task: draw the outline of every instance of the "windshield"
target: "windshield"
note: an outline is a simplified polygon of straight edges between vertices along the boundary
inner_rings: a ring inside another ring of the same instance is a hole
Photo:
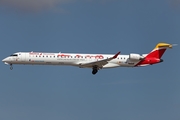
[[[19,56],[16,54],[11,54],[13,55],[9,55],[12,56]]]

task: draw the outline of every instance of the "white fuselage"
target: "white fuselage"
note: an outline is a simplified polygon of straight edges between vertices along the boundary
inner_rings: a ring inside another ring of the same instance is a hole
[[[20,52],[16,53],[13,54],[3,60],[6,64],[11,64],[9,65],[16,64],[20,64],[39,65],[67,65],[81,67],[86,68],[90,68],[92,67],[81,66],[82,64],[99,61],[112,57],[114,55],[108,54],[81,54],[75,53],[77,54],[71,53],[50,53],[32,52]],[[129,59],[129,55],[118,55],[117,58],[111,60],[105,65],[100,69],[106,68],[121,67],[119,66],[126,67],[133,67],[141,60],[131,60]]]
[[[98,70],[106,68],[123,67],[131,67],[144,66],[151,65],[163,62],[161,58],[167,48],[172,48],[173,44],[163,43],[158,43],[156,46],[150,53],[146,54],[142,54],[142,55],[134,53],[130,53],[129,55],[120,55],[120,51],[114,55],[110,54],[89,54],[69,53],[53,53],[33,52],[17,52],[2,60],[4,63],[10,65],[10,69],[12,70],[13,69],[12,65],[14,64],[18,64],[41,65],[65,65],[74,66],[82,68],[91,68],[94,75],[98,72]]]

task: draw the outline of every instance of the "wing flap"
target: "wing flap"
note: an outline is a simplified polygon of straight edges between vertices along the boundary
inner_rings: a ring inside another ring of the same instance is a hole
[[[102,60],[92,62],[86,63],[82,63],[81,62],[80,67],[88,67],[99,66],[97,67],[101,68],[109,62],[107,61],[111,61],[113,59],[117,58],[117,56],[121,53],[119,52],[117,53],[112,57]]]

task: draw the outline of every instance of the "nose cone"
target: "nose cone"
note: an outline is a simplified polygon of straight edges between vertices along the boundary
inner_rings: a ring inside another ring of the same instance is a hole
[[[8,57],[4,59],[1,61],[8,65],[10,64],[10,59]]]
[[[2,62],[5,62],[5,59],[3,59]]]
[[[8,58],[6,58],[1,61],[3,62],[8,62]]]

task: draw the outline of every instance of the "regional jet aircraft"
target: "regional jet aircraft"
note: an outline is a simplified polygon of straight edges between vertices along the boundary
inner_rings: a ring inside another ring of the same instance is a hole
[[[13,69],[12,65],[15,64],[34,65],[65,65],[74,66],[82,68],[91,68],[92,70],[92,74],[97,74],[98,70],[106,68],[123,67],[134,67],[151,65],[159,63],[164,61],[161,58],[167,48],[172,48],[173,44],[162,43],[158,43],[154,49],[148,54],[144,54],[140,55],[140,54],[131,53],[128,55],[120,55],[120,52],[114,55],[108,54],[90,54],[70,53],[54,53],[34,52],[17,52],[2,60],[5,64],[10,65],[10,69],[12,70]]]

